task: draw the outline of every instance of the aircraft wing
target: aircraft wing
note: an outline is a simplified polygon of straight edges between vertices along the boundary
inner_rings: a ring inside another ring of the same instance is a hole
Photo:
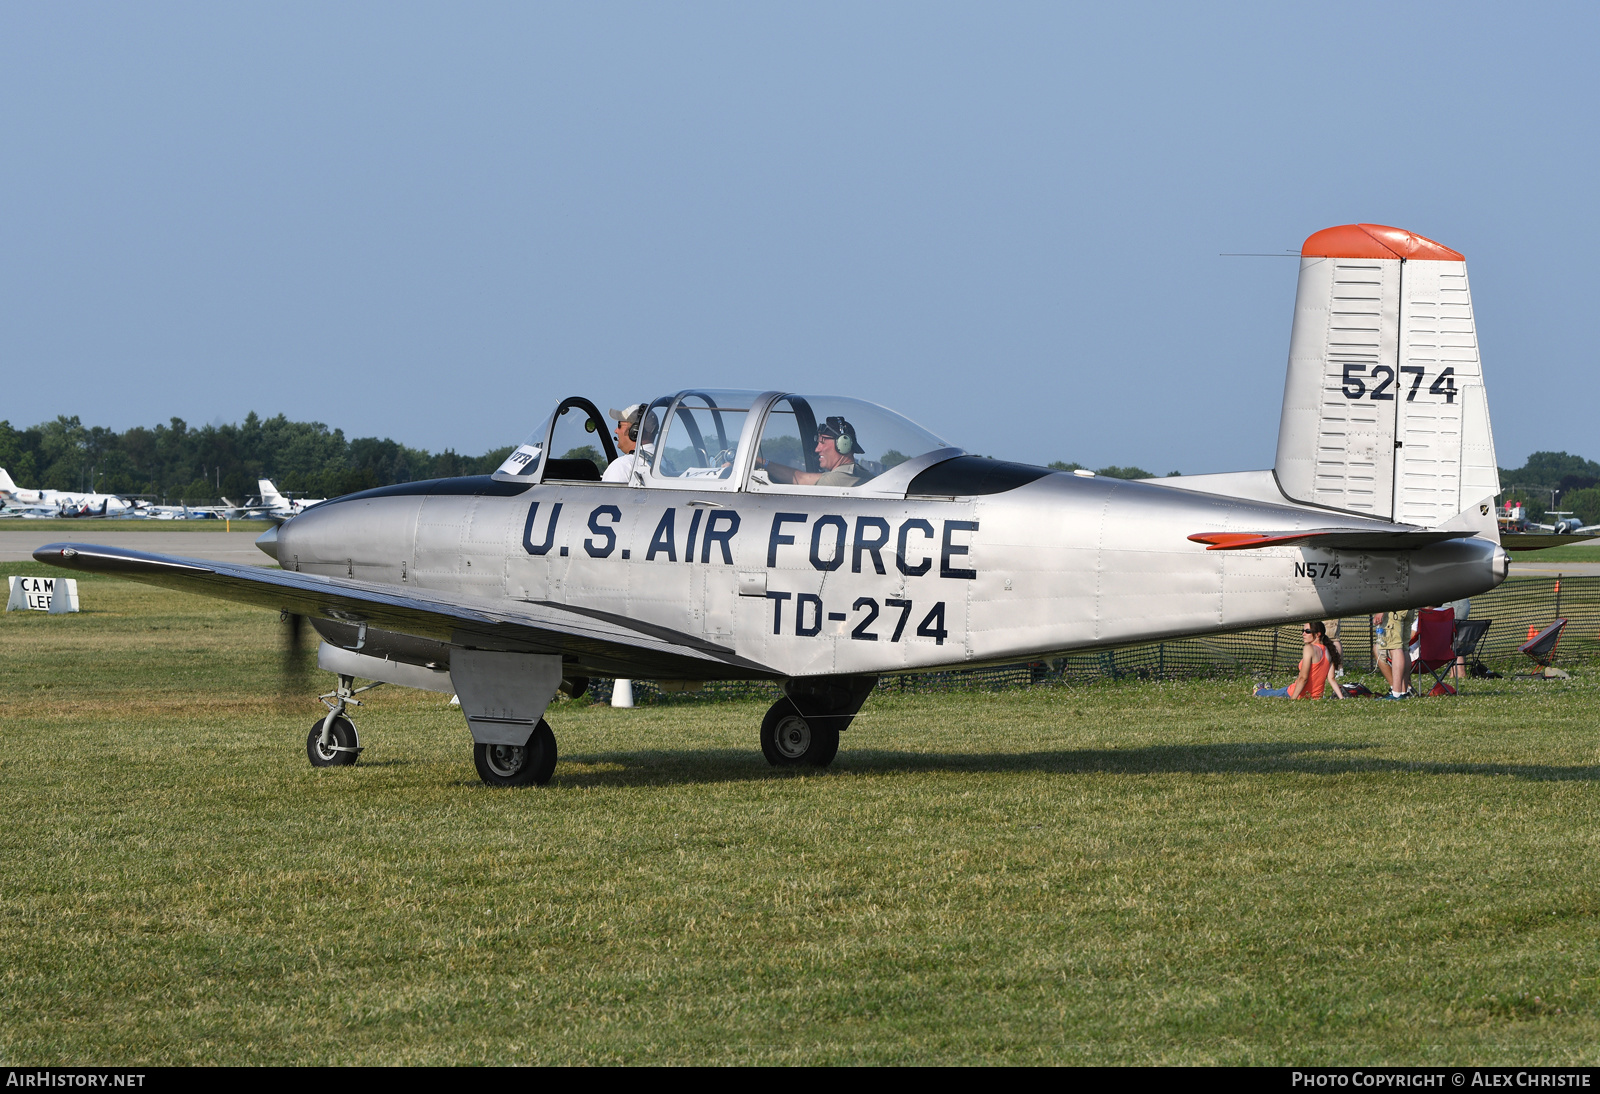
[[[1208,544],[1207,550],[1248,550],[1268,547],[1297,545],[1336,550],[1395,551],[1415,550],[1449,539],[1469,538],[1478,533],[1474,530],[1356,528],[1346,527],[1285,531],[1231,532],[1211,532],[1194,534],[1187,537],[1191,541]]]
[[[310,617],[369,624],[372,628],[429,638],[459,646],[562,655],[576,662],[576,667],[590,674],[673,679],[779,679],[783,675],[700,637],[605,612],[542,601],[456,596],[429,590],[286,571],[270,567],[197,560],[87,544],[54,542],[32,552],[36,561],[74,570],[111,575]]]

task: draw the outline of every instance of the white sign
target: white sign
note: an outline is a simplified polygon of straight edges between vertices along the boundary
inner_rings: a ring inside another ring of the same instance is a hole
[[[542,453],[542,444],[523,444],[510,454],[495,472],[519,476],[531,476],[537,469]]]
[[[78,583],[76,579],[11,576],[9,580],[9,597],[6,610],[33,610],[59,614],[79,611]]]

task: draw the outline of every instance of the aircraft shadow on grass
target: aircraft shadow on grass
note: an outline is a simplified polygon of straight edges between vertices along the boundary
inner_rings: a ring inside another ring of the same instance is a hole
[[[773,770],[743,750],[670,751],[666,750],[591,753],[565,757],[555,783],[582,786],[672,785],[756,780],[790,774],[818,777],[928,773],[1047,773],[1067,775],[1104,774],[1257,774],[1294,773],[1318,775],[1393,773],[1434,776],[1468,775],[1518,778],[1533,781],[1600,781],[1600,766],[1397,760],[1360,754],[1376,745],[1330,741],[1293,741],[1194,745],[1160,745],[1141,748],[972,753],[926,753],[873,749],[841,750],[829,776],[816,769]]]

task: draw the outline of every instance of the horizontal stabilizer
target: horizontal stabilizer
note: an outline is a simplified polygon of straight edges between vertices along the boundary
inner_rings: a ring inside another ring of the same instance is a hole
[[[1562,534],[1525,533],[1505,535],[1501,540],[1502,546],[1509,552],[1535,551],[1577,543],[1585,543],[1600,537],[1595,534]],[[1600,551],[1596,551],[1597,561],[1600,561]]]
[[[1419,549],[1445,540],[1471,538],[1476,533],[1464,530],[1428,530],[1348,528],[1324,528],[1294,531],[1234,532],[1212,532],[1189,535],[1188,540],[1208,544],[1207,550],[1248,550],[1268,547],[1298,545],[1334,550],[1381,551],[1406,551]]]

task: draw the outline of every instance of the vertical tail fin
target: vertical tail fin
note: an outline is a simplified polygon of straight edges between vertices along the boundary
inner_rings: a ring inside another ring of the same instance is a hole
[[[1500,488],[1464,257],[1433,241],[1399,229],[1363,223],[1330,228],[1310,236],[1303,247],[1275,471],[1282,491],[1292,500],[1434,528]]]
[[[279,493],[271,480],[261,478],[258,482],[258,490],[263,504],[269,506],[275,506],[287,503],[286,499]]]
[[[17,488],[6,469],[0,468],[0,496],[9,496],[16,492]]]

